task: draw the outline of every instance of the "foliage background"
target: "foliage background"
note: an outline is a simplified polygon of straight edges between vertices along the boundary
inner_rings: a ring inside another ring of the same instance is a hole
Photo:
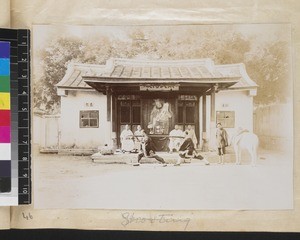
[[[217,64],[244,63],[250,78],[259,85],[257,96],[253,99],[256,105],[267,105],[275,103],[284,103],[291,100],[292,90],[292,84],[290,76],[291,57],[290,48],[290,34],[287,25],[225,26],[193,26],[166,26],[122,27],[64,27],[64,29],[43,26],[44,34],[40,35],[37,30],[34,44],[34,50],[36,55],[34,66],[38,66],[34,73],[33,96],[34,111],[42,111],[47,114],[60,113],[60,99],[57,95],[55,86],[63,77],[70,62],[75,62],[97,64],[104,64],[110,57],[131,58],[164,59],[185,59],[210,58]]]

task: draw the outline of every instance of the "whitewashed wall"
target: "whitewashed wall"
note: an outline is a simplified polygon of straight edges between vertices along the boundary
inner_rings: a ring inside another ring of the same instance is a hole
[[[240,91],[234,90],[236,91],[220,91],[220,92],[216,94],[216,111],[235,111],[235,128],[241,127],[250,130],[248,131],[253,131],[253,97],[249,95],[249,91]],[[228,132],[231,132],[235,129],[229,128],[228,127]]]
[[[107,100],[106,96],[98,92],[94,91],[69,91],[67,96],[61,96],[61,108],[60,131],[60,148],[76,148],[91,149],[106,144],[111,144],[111,123],[107,121]],[[81,110],[99,110],[99,128],[80,128],[80,119],[79,115]],[[92,103],[92,106],[86,106],[86,103]]]
[[[249,91],[245,90],[230,90],[226,91],[221,91],[216,94],[216,98],[215,100],[216,106],[215,111],[235,111],[235,128],[226,128],[230,138],[236,129],[240,127],[253,131],[253,97],[249,95]],[[215,133],[216,129],[215,124],[211,124],[210,119],[210,105],[211,101],[209,96],[207,96],[207,135],[209,138],[209,145],[211,149],[214,149],[216,144],[215,141]],[[202,118],[202,116],[200,113],[200,122]],[[201,113],[201,108],[199,112]]]

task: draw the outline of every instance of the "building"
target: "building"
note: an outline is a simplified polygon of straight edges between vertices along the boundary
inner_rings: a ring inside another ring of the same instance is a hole
[[[106,144],[120,146],[119,135],[127,123],[134,132],[138,125],[147,130],[154,141],[157,150],[163,151],[167,150],[168,135],[176,123],[184,130],[189,124],[194,128],[200,147],[204,142],[208,142],[210,147],[214,148],[214,134],[216,122],[221,122],[231,135],[237,126],[253,131],[253,99],[257,91],[257,84],[250,79],[243,64],[215,65],[211,59],[178,60],[147,60],[110,58],[105,65],[79,64],[75,63],[69,64],[64,78],[56,85],[58,94],[61,98],[61,113],[59,121],[59,148],[72,148],[91,149]]]

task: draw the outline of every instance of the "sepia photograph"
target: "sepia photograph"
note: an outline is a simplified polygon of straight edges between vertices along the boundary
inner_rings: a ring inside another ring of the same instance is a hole
[[[193,25],[102,26],[44,25],[33,25],[32,114],[32,146],[34,207],[41,209],[129,209],[162,210],[282,210],[293,209],[293,88],[292,73],[291,28],[289,24],[241,24]]]

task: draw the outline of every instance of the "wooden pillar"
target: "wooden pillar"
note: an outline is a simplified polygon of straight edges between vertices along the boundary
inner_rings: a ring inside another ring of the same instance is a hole
[[[106,87],[107,104],[107,121],[109,121],[110,123],[111,119],[111,92],[109,86]]]
[[[202,97],[202,138],[205,139],[207,138],[206,133],[206,110],[207,112],[206,105],[206,95],[204,92],[204,95]]]
[[[216,119],[215,106],[215,88],[212,88],[211,97],[211,122],[214,122],[214,124]]]
[[[201,140],[200,142],[201,135],[200,130],[200,121],[199,114],[200,114],[199,112],[200,98],[199,96],[196,96],[195,109],[195,116],[194,114],[195,120],[195,130],[198,144],[197,145],[197,149],[200,145]]]
[[[114,94],[112,94],[112,130],[113,132],[117,132],[117,99],[116,101],[117,96]]]
[[[216,110],[215,103],[216,105],[215,97],[217,96],[215,96],[217,88],[217,85],[213,86],[212,86],[211,92],[210,113],[210,133],[209,146],[210,148],[214,148],[216,139],[215,140],[216,122]]]

